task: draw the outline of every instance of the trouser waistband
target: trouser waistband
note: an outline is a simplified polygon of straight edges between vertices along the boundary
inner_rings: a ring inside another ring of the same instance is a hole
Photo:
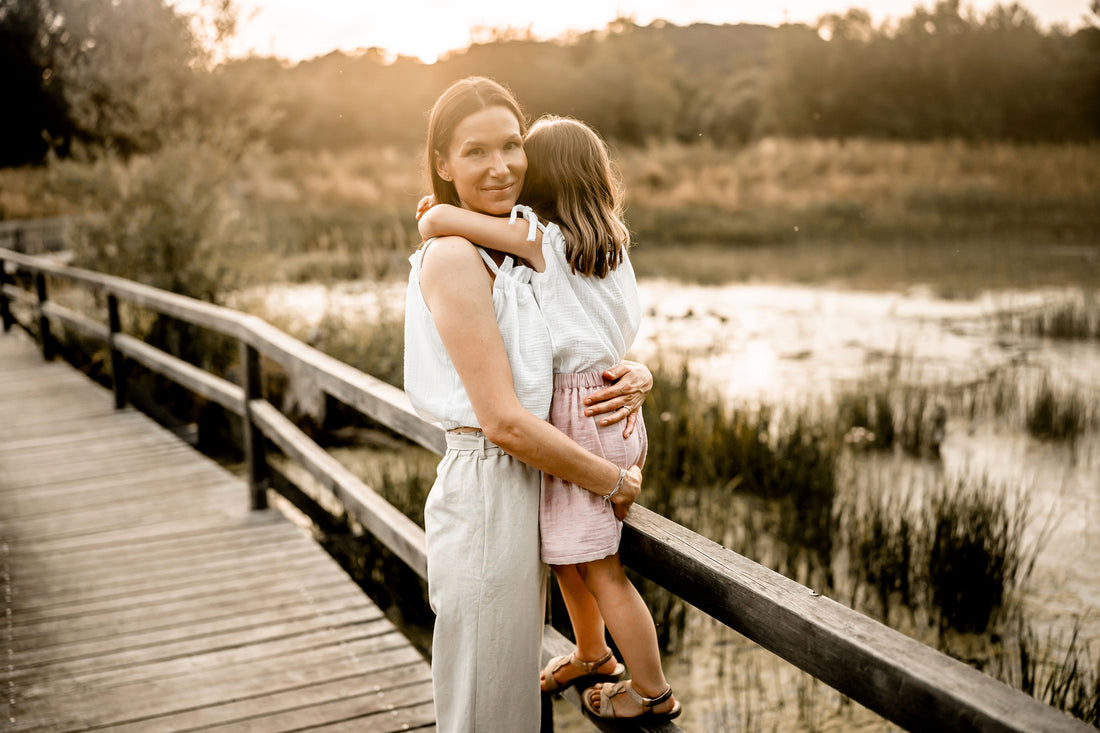
[[[448,451],[476,451],[483,457],[490,455],[503,455],[504,451],[487,439],[482,431],[474,432],[446,432],[446,443]]]

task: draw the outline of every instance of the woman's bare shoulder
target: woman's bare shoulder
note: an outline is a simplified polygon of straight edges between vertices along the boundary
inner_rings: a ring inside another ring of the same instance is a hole
[[[480,279],[486,277],[488,273],[476,246],[465,238],[458,236],[443,236],[432,240],[429,248],[425,251],[422,262],[422,285],[426,277],[429,281],[444,282],[476,277]]]

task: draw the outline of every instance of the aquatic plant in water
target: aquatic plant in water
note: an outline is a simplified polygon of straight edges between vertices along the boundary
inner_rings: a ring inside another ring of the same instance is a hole
[[[1026,423],[1028,431],[1033,436],[1044,439],[1074,441],[1088,426],[1088,417],[1084,398],[1079,392],[1053,389],[1049,377],[1044,377],[1036,395],[1027,408]]]
[[[991,661],[991,673],[999,679],[1039,700],[1094,726],[1100,727],[1100,657],[1095,657],[1090,646],[1080,640],[1080,620],[1076,618],[1067,643],[1061,635],[1048,630],[1043,639],[1022,618],[1018,618],[1017,632],[1002,645]]]
[[[1042,540],[1032,547],[1023,546],[1023,534],[1028,521],[1029,502],[1025,494],[994,483],[985,477],[961,477],[950,481],[943,479],[917,503],[883,490],[877,498],[851,502],[844,510],[849,552],[849,576],[875,600],[883,618],[888,619],[892,608],[899,607],[924,614],[941,630],[981,633],[989,629],[999,610],[1007,606],[1012,593],[1028,576]]]

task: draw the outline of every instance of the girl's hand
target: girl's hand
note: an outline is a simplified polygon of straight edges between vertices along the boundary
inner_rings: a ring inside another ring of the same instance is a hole
[[[610,500],[616,517],[621,521],[626,518],[632,505],[636,500],[640,492],[642,477],[640,468],[635,465],[628,469],[623,485],[615,496]]]
[[[600,425],[608,425],[625,420],[623,435],[626,439],[632,434],[639,416],[641,407],[653,385],[652,373],[644,364],[625,360],[612,368],[604,372],[604,377],[614,383],[594,392],[585,399],[585,416],[606,415],[600,419]]]
[[[433,195],[426,195],[418,203],[416,211],[416,219],[418,222],[426,211],[436,204],[436,202]]]

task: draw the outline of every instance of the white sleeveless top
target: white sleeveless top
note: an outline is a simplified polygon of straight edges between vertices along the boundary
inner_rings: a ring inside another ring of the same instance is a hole
[[[498,267],[486,251],[478,247],[478,251],[495,276],[492,293],[492,301],[512,372],[513,387],[521,405],[540,419],[547,419],[552,395],[552,351],[546,325],[532,292],[530,267],[515,264],[510,256]],[[444,347],[421,292],[419,283],[424,255],[433,240],[429,240],[410,257],[411,270],[406,294],[404,376],[405,389],[416,412],[425,419],[440,423],[444,429],[466,426],[480,427],[467,393]]]
[[[544,272],[532,274],[534,294],[547,324],[553,349],[553,370],[557,375],[606,370],[620,362],[633,342],[640,326],[641,308],[635,274],[625,251],[621,263],[604,278],[582,275],[572,271],[567,255],[567,244],[561,229],[554,223],[540,224],[529,206],[516,206],[513,210],[513,221],[516,214],[522,214],[529,224],[529,240],[533,242],[535,225],[543,231],[542,250],[545,262]]]

